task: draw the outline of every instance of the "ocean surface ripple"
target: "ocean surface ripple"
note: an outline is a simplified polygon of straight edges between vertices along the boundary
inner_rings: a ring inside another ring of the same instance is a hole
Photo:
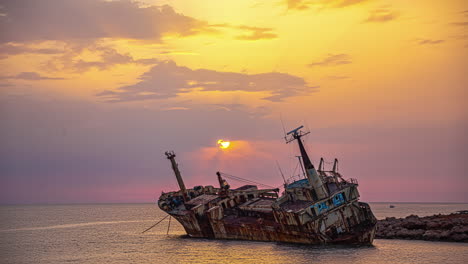
[[[435,242],[400,240],[374,240],[374,246],[364,247],[340,246],[314,246],[264,242],[194,239],[184,236],[185,232],[176,221],[172,222],[167,236],[168,223],[167,219],[143,235],[142,231],[166,215],[153,204],[93,204],[91,205],[18,205],[0,206],[0,263],[163,263],[167,264],[178,263],[264,263],[272,264],[283,263],[402,263],[465,263],[468,258],[468,244],[462,243]],[[468,204],[432,204],[394,203],[395,208],[389,208],[390,203],[370,203],[377,218],[381,219],[389,216],[404,217],[413,213],[422,216],[443,213],[449,213],[459,210],[468,210]]]

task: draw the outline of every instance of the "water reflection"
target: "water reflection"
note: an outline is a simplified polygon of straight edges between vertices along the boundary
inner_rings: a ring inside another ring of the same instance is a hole
[[[40,263],[55,264],[72,262],[79,263],[105,263],[116,264],[139,263],[146,264],[161,263],[168,264],[191,263],[244,263],[293,264],[318,263],[322,264],[337,263],[349,264],[354,263],[389,263],[464,263],[468,257],[468,244],[458,243],[393,240],[375,240],[373,246],[316,246],[268,242],[198,239],[188,238],[183,229],[176,221],[172,221],[169,235],[166,235],[168,223],[167,219],[145,234],[140,233],[163,217],[163,213],[155,209],[154,204],[146,205],[91,205],[3,207],[0,216],[0,230],[9,230],[1,233],[0,240],[1,263]]]

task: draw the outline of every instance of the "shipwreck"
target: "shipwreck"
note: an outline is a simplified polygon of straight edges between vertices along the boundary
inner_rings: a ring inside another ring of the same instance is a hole
[[[324,170],[324,159],[320,159],[320,165],[316,170],[305,149],[302,139],[309,132],[302,132],[302,126],[287,133],[286,142],[296,141],[300,151],[299,161],[304,172],[302,177],[285,180],[284,190],[280,196],[278,188],[259,189],[256,185],[250,184],[231,190],[224,173],[217,172],[219,187],[207,186],[196,186],[190,190],[186,188],[177,164],[174,152],[165,152],[166,156],[171,162],[180,190],[161,194],[157,205],[180,223],[190,237],[203,238],[285,242],[308,244],[372,244],[375,234],[377,221],[368,204],[359,201],[358,183],[356,179],[344,179],[337,169],[338,159],[334,160],[333,169],[329,171]]]

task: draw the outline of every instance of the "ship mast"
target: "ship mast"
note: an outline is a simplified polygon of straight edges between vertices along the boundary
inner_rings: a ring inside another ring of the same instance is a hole
[[[301,137],[310,133],[311,132],[303,132],[299,130],[303,128],[303,126],[301,126],[287,133],[287,135],[291,135],[291,138],[286,140],[286,144],[294,140],[297,140],[303,163],[309,183],[312,188],[312,196],[316,196],[318,200],[328,197],[328,193],[323,182],[321,178],[318,174],[305,149],[302,141]]]
[[[180,190],[182,190],[184,198],[186,195],[186,189],[185,185],[181,176],[181,174],[178,168],[178,165],[175,160],[176,155],[175,154],[173,151],[166,151],[165,154],[167,157],[171,162],[172,168],[175,174]]]

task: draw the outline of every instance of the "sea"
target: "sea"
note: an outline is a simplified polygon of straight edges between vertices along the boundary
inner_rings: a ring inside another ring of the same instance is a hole
[[[167,218],[146,233],[142,232],[167,215],[154,204],[75,204],[71,205],[0,205],[0,263],[45,263],[49,264],[60,263],[161,263],[165,264],[188,263],[265,263],[269,264],[318,263],[322,264],[335,263],[441,263],[445,264],[456,263],[468,263],[468,243],[436,242],[409,240],[392,240],[376,239],[372,246],[317,246],[290,244],[286,243],[196,239],[187,237],[182,227],[173,219]],[[386,217],[405,217],[412,214],[421,216],[450,213],[461,210],[468,210],[468,204],[416,203],[370,203],[372,209],[377,218],[382,219]]]

